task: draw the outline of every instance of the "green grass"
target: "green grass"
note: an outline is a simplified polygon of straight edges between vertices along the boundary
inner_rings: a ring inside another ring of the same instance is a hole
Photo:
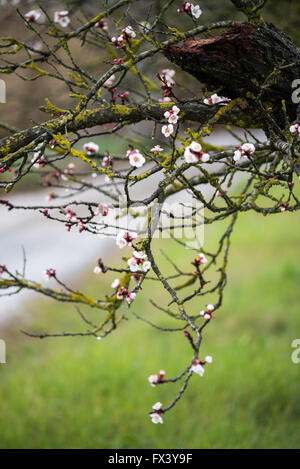
[[[300,337],[300,289],[299,237],[300,221],[296,214],[285,213],[265,218],[254,214],[242,216],[234,232],[229,268],[229,279],[222,308],[205,331],[201,355],[211,354],[215,362],[207,367],[204,377],[194,376],[184,397],[172,411],[166,415],[164,425],[153,425],[147,413],[153,403],[159,400],[166,404],[173,398],[177,389],[176,384],[151,388],[146,377],[162,368],[171,376],[178,373],[190,358],[189,346],[183,334],[162,333],[133,318],[129,311],[129,320],[105,340],[99,341],[87,338],[36,340],[25,337],[17,332],[21,327],[29,330],[54,332],[82,327],[72,308],[45,300],[34,303],[30,309],[35,311],[31,320],[21,324],[16,322],[0,335],[7,341],[8,363],[0,366],[0,416],[1,424],[0,447],[15,448],[232,448],[299,448],[299,430],[300,402],[299,398],[300,366],[291,362],[291,341]],[[161,324],[167,324],[147,301],[138,297],[131,309]],[[181,253],[167,242],[169,254],[188,269],[193,255],[192,250]],[[217,234],[212,226],[206,230],[207,247],[215,242]],[[159,302],[165,298],[152,282],[148,293]],[[91,292],[100,288],[89,274],[86,281]],[[203,305],[199,299],[190,309],[198,312]],[[105,283],[110,284],[111,278],[105,278]],[[166,267],[166,261],[161,260],[162,267]]]

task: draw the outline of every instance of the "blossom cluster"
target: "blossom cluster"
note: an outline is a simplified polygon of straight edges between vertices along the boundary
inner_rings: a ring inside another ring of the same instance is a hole
[[[128,259],[128,265],[130,269],[131,272],[138,272],[142,270],[142,271],[147,272],[151,267],[151,262],[147,260],[147,256],[143,251],[139,251],[135,250],[132,257]]]
[[[156,402],[152,407],[152,409],[155,411],[150,413],[151,421],[155,424],[159,423],[161,424],[163,423],[163,419],[161,414],[162,404],[161,402]]]
[[[164,125],[163,126],[161,130],[163,135],[166,137],[168,137],[174,132],[174,128],[173,124],[176,124],[178,120],[179,116],[180,110],[176,105],[174,105],[171,110],[167,111],[164,113],[164,117],[168,120],[168,124]]]
[[[205,265],[208,261],[204,254],[203,253],[199,253],[197,258],[192,261],[191,260],[191,264],[195,266],[196,267],[196,271],[195,269],[194,274],[200,277],[201,279],[200,265]]]
[[[99,146],[93,142],[87,142],[89,143],[85,143],[83,146],[84,151],[88,154],[86,155],[92,155],[97,154],[99,150]]]
[[[180,111],[180,110],[175,104],[170,111],[166,111],[164,114],[164,117],[169,120],[168,121],[169,124],[176,124],[178,120],[178,115]]]
[[[130,291],[128,292],[126,288],[123,285],[117,292],[116,296],[118,300],[122,300],[126,299],[129,305],[136,297],[136,293],[134,291]]]
[[[236,147],[236,151],[234,153],[233,159],[236,163],[238,161],[243,157],[248,156],[255,152],[255,146],[251,143],[244,143],[243,145],[239,146]]]
[[[207,320],[212,319],[214,318],[213,314],[212,314],[215,308],[214,305],[210,304],[207,304],[206,307],[206,311],[204,310],[200,311],[200,316]]]
[[[219,104],[226,105],[229,101],[230,103],[231,99],[226,97],[221,97],[216,94],[214,94],[208,98],[205,98],[203,102],[207,105],[212,105]]]
[[[204,360],[205,361],[200,361],[198,358],[194,360],[194,361],[190,369],[193,372],[201,376],[203,376],[205,371],[204,367],[206,363],[212,363],[213,360],[211,356],[206,356]]]
[[[132,246],[132,243],[136,237],[136,234],[134,233],[130,233],[127,231],[123,231],[123,230],[119,232],[116,238],[116,243],[119,248],[123,248],[127,246],[130,247]]]
[[[75,212],[74,212],[69,208],[67,208],[65,214],[66,218],[70,221],[73,222],[77,222],[77,216]]]
[[[190,145],[185,148],[184,155],[185,161],[188,163],[196,163],[200,161],[205,162],[209,161],[210,157],[210,155],[209,154],[202,151],[202,147],[200,143],[193,141]]]
[[[169,87],[173,87],[175,84],[174,78],[175,74],[175,70],[171,69],[163,69],[161,72],[163,80],[164,80]]]
[[[102,31],[106,31],[108,30],[108,26],[107,21],[102,18],[103,19],[101,19],[97,22],[95,23],[95,27],[104,30]]]
[[[73,211],[68,207],[65,212],[64,214],[65,214],[67,221],[68,222],[64,225],[67,227],[67,231],[70,232],[71,230],[72,224],[76,224],[78,228],[79,232],[79,233],[83,232],[85,228],[83,222],[79,219],[78,218],[76,212]],[[49,196],[53,198],[53,194],[49,194],[51,195]]]
[[[112,86],[116,78],[114,74],[113,74],[104,82],[104,86],[106,86],[111,94],[111,101],[114,105],[116,103],[119,98],[121,100],[121,104],[124,105],[126,101],[129,101],[130,92],[126,91],[122,93],[116,93],[117,89],[117,88]],[[122,59],[118,59],[113,62],[116,64],[121,63],[124,61]]]
[[[157,73],[156,77],[161,80],[162,83],[161,88],[163,92],[163,98],[159,100],[162,102],[167,102],[171,101],[170,96],[172,92],[172,88],[175,86],[175,82],[173,78],[176,72],[172,69],[162,69],[161,74]]]
[[[205,364],[214,362],[211,356],[207,355],[204,360],[201,361],[197,358],[194,359],[192,364],[190,368],[190,371],[195,373],[203,377],[205,370]],[[151,421],[155,424],[159,423],[162,424],[163,422],[162,414],[164,411],[162,408],[162,402],[156,402],[152,407],[153,411],[150,412]],[[158,384],[164,382],[165,372],[164,370],[160,370],[158,374],[149,375],[148,380],[151,386],[155,387]]]
[[[192,261],[191,260],[191,264],[198,268],[200,266],[198,265],[203,265],[207,263],[208,261],[204,254],[203,253],[199,253],[197,258]]]
[[[148,380],[151,385],[151,386],[155,387],[158,383],[163,382],[165,374],[165,372],[164,370],[160,370],[158,374],[153,374],[148,377]]]
[[[44,155],[42,155],[40,151],[33,153],[33,158],[31,159],[31,163],[33,163],[33,167],[37,169],[41,167],[45,167],[47,161]]]
[[[179,13],[187,13],[191,15],[196,19],[198,19],[202,13],[202,11],[199,5],[195,5],[189,2],[186,1],[185,0],[182,8],[178,8],[177,11]]]
[[[122,48],[124,46],[124,42],[128,39],[133,39],[136,37],[136,33],[135,32],[131,26],[127,26],[122,30],[122,34],[118,37],[115,37],[115,36],[111,38],[111,42],[118,48]]]
[[[109,212],[109,208],[107,204],[103,203],[99,203],[97,208],[95,212],[95,215],[107,216]]]

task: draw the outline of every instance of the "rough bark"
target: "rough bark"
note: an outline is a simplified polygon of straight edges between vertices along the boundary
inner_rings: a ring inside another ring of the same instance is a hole
[[[13,153],[19,151],[29,145],[34,141],[37,143],[40,137],[43,141],[48,138],[49,141],[55,134],[68,132],[73,132],[101,125],[112,123],[121,123],[129,125],[145,120],[160,121],[164,118],[164,113],[172,107],[173,103],[159,103],[155,104],[147,104],[131,106],[120,105],[116,105],[109,108],[101,108],[93,110],[85,110],[73,119],[71,115],[51,120],[40,125],[15,133],[11,136],[5,138],[0,141],[0,160]],[[201,123],[206,123],[209,119],[213,118],[218,111],[218,108],[207,106],[201,103],[192,102],[185,103],[180,106],[181,111],[180,115],[181,121],[195,121]],[[218,123],[223,124],[233,124],[240,125],[245,116],[245,112],[244,108],[247,103],[236,103],[229,112],[223,113],[218,117]],[[249,119],[246,116],[245,127],[261,127],[261,123],[258,118],[254,119],[253,114],[248,113]]]
[[[242,23],[235,26],[219,35],[202,38],[191,38],[183,42],[181,46],[171,46],[165,49],[165,54],[169,59],[194,76],[200,81],[206,85],[208,90],[219,89],[223,95],[231,98],[244,97],[253,102],[261,94],[262,101],[269,107],[273,118],[279,123],[282,106],[281,101],[285,100],[290,120],[295,120],[297,105],[291,101],[293,80],[300,78],[300,51],[292,42],[288,36],[271,24],[262,23],[258,24]]]

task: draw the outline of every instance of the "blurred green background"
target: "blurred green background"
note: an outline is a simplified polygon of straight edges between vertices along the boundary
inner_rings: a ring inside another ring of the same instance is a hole
[[[300,336],[300,289],[299,238],[300,220],[297,214],[283,213],[265,218],[255,214],[241,216],[235,229],[229,265],[229,284],[225,292],[224,305],[205,331],[201,355],[211,354],[215,361],[207,367],[204,377],[194,376],[184,397],[172,411],[166,415],[164,425],[154,425],[147,414],[153,403],[159,400],[166,405],[175,395],[176,384],[152,388],[146,380],[149,374],[165,369],[169,377],[180,372],[190,358],[189,345],[181,332],[176,334],[160,332],[133,317],[131,310],[161,324],[167,324],[166,320],[156,313],[151,305],[138,296],[128,313],[129,320],[110,336],[100,341],[93,338],[31,339],[18,332],[20,328],[36,332],[84,329],[73,308],[48,301],[40,301],[32,305],[32,320],[15,320],[9,329],[1,333],[7,344],[8,356],[6,365],[0,365],[0,414],[1,424],[0,447],[15,448],[286,448],[299,448],[299,403],[300,366],[291,362],[291,342]],[[113,277],[104,276],[95,278],[88,273],[85,281],[88,291],[95,293],[110,283]],[[172,259],[184,266],[193,256],[192,251],[187,251],[179,258],[177,248],[166,242]],[[217,241],[216,228],[208,227],[206,231],[206,249]],[[163,300],[155,282],[150,282],[147,293],[158,301]],[[167,268],[166,261],[162,259],[161,266]]]

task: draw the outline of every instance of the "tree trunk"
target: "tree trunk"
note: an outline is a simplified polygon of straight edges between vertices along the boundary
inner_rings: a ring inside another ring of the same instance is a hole
[[[181,46],[172,46],[164,50],[166,57],[194,76],[200,81],[205,84],[208,90],[219,90],[225,96],[231,98],[244,97],[254,103],[256,98],[261,94],[261,100],[276,121],[283,127],[282,100],[285,100],[288,114],[291,121],[296,119],[297,103],[292,103],[292,83],[296,78],[300,79],[300,51],[293,43],[290,38],[272,24],[261,23],[257,25],[248,23],[237,24],[232,28],[218,36],[210,36],[206,38],[191,38],[183,42]]]

